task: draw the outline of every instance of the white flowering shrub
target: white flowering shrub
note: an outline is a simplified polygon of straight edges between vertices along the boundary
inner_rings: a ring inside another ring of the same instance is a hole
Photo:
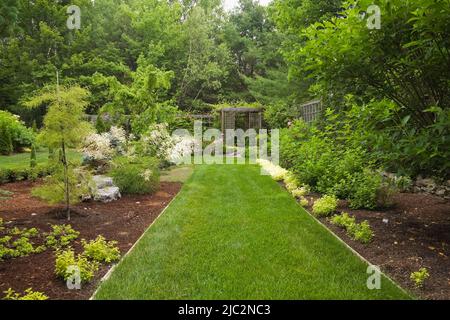
[[[170,151],[169,158],[168,156],[168,161],[173,162],[171,163],[179,164],[183,162],[183,159],[185,159],[193,154],[194,150],[194,148],[197,142],[194,138],[184,136],[174,137],[174,144]]]
[[[112,126],[110,130],[111,131],[100,134],[95,133],[88,136],[85,140],[83,144],[82,151],[87,161],[103,161],[110,160],[114,155],[119,154],[124,154],[127,141],[125,131],[121,128]]]
[[[108,133],[103,133],[101,134],[92,134],[86,137],[82,149],[83,155],[89,160],[109,160],[114,154],[114,149],[111,147]]]
[[[144,155],[149,156],[154,156],[160,160],[167,161],[169,158],[171,150],[174,146],[174,142],[171,136],[165,123],[161,123],[159,124],[155,124],[150,127],[146,134],[142,135],[138,145],[137,152]]]
[[[126,145],[127,144],[126,133],[124,129],[120,127],[112,126],[109,131],[108,134],[110,142],[110,146],[115,149],[118,154],[124,154]]]

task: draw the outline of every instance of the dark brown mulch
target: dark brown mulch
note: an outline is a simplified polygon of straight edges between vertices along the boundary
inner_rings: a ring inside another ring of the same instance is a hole
[[[122,254],[126,253],[146,229],[158,216],[180,189],[181,183],[162,182],[159,191],[152,195],[142,195],[124,196],[119,200],[110,203],[86,202],[76,206],[70,222],[55,214],[60,208],[49,205],[31,196],[30,190],[37,183],[25,182],[18,182],[0,186],[3,190],[13,191],[12,199],[0,200],[0,216],[5,222],[12,221],[8,225],[28,228],[35,227],[44,232],[50,231],[50,224],[59,224],[70,223],[74,229],[80,232],[80,236],[74,243],[75,250],[80,252],[80,243],[82,238],[87,240],[94,239],[101,234],[108,240],[116,240]],[[42,253],[0,262],[0,299],[4,291],[11,287],[19,293],[30,287],[34,290],[43,292],[52,299],[87,299],[93,294],[100,279],[111,267],[103,265],[89,284],[83,285],[81,290],[69,290],[63,280],[56,278],[54,271],[54,263],[55,259],[53,251],[49,249]]]
[[[340,201],[338,211],[347,212],[356,217],[358,223],[367,219],[375,235],[371,243],[364,245],[349,238],[345,231],[329,223],[328,218],[319,218],[322,222],[343,240],[371,263],[379,266],[382,270],[403,287],[418,297],[425,299],[450,299],[450,201],[435,196],[423,194],[401,193],[394,197],[394,206],[388,209],[378,210],[351,210],[346,201]],[[411,273],[423,267],[428,269],[430,276],[425,282],[422,288],[415,288],[410,278]],[[310,198],[317,199],[317,195],[306,197],[312,202]],[[309,207],[309,212],[313,208]]]

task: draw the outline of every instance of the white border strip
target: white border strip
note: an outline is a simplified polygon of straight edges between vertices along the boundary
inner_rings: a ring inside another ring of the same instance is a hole
[[[166,210],[178,196],[181,192],[184,184],[183,184],[180,189],[179,191],[171,200],[161,212],[155,219],[147,228],[136,241],[131,247],[121,258],[116,264],[114,264],[100,280],[96,289],[89,299],[89,300],[93,300],[97,293],[102,283],[109,279],[112,273],[116,268],[131,252],[141,240],[145,235],[148,231],[165,212]]]

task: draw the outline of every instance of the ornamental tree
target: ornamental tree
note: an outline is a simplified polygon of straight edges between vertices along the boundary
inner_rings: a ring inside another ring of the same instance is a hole
[[[38,136],[38,140],[45,145],[59,153],[59,157],[54,157],[53,161],[55,166],[53,174],[46,179],[46,183],[42,186],[34,189],[33,194],[51,203],[64,203],[68,220],[70,220],[70,206],[79,201],[81,194],[87,189],[83,187],[84,178],[81,171],[76,168],[77,164],[68,161],[67,152],[69,148],[76,148],[91,131],[91,125],[83,120],[84,110],[88,104],[87,99],[90,92],[78,86],[56,88],[56,91],[49,88],[45,88],[25,103],[26,106],[31,108],[43,105],[48,105],[48,110],[44,120],[44,124],[43,128]]]

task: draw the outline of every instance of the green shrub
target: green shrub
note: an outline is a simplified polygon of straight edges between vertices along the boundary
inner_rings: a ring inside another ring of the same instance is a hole
[[[54,167],[50,164],[44,165],[38,165],[33,168],[11,169],[4,169],[0,168],[0,184],[19,181],[26,180],[35,180],[33,179],[44,177],[50,174],[54,171]]]
[[[355,240],[360,242],[363,243],[368,243],[372,240],[373,236],[373,232],[370,227],[368,221],[364,221],[360,223],[359,224],[355,223],[348,226],[347,229],[348,234]]]
[[[327,216],[334,212],[336,209],[338,204],[338,200],[335,196],[331,195],[326,195],[319,199],[314,202],[312,211],[314,215],[321,216]]]
[[[107,242],[103,236],[99,235],[96,239],[86,242],[83,238],[82,243],[84,250],[84,254],[89,258],[99,262],[105,262],[107,263],[118,260],[120,257],[120,251],[117,245],[117,241],[111,241]]]
[[[25,126],[18,118],[18,117],[6,111],[0,110],[0,153],[9,154],[13,151],[20,151],[21,148],[31,146],[34,140],[34,136],[33,131]]]
[[[308,200],[306,198],[302,197],[301,197],[299,202],[302,207],[307,207],[309,204]]]
[[[291,191],[292,196],[296,198],[300,198],[304,196],[308,193],[308,189],[304,187],[299,187],[301,188],[297,188]]]
[[[158,166],[159,162],[156,158],[144,157],[139,158],[119,157],[114,160],[111,174],[115,183],[123,194],[143,194],[155,192],[159,186],[159,170]]]
[[[286,188],[289,192],[293,192],[295,190],[299,188],[299,181],[295,175],[291,172],[288,172],[284,175],[283,179]]]
[[[35,168],[37,164],[36,157],[36,147],[33,143],[31,147],[30,160],[30,168]]]
[[[429,274],[428,270],[426,268],[422,268],[418,270],[420,271],[413,272],[411,273],[410,278],[414,283],[414,284],[417,288],[422,287],[426,279],[428,279],[430,275]]]
[[[383,182],[376,192],[376,202],[378,207],[385,208],[393,206],[393,196],[398,192],[398,188],[391,182]]]
[[[66,169],[61,165],[53,170],[52,174],[44,178],[44,183],[37,186],[32,189],[32,195],[41,199],[51,204],[62,204],[66,205],[65,209],[68,221],[70,218],[70,206],[75,204],[81,202],[82,196],[88,194],[91,186],[91,177],[89,171],[84,168],[68,165]],[[65,190],[65,187],[63,187],[66,182],[70,191],[68,194]],[[69,209],[67,206],[69,203]]]
[[[69,245],[73,241],[78,238],[80,233],[72,228],[72,226],[63,224],[64,225],[52,225],[52,231],[46,237],[46,245],[54,249],[58,249]]]
[[[351,238],[362,243],[368,243],[372,240],[373,236],[373,232],[370,227],[368,221],[364,221],[360,224],[356,223],[356,218],[352,217],[347,213],[343,213],[340,215],[336,215],[331,218],[331,223],[345,229]]]
[[[409,189],[412,185],[412,180],[410,177],[406,176],[395,176],[393,179],[393,183],[398,191],[403,192],[409,190]]]
[[[352,192],[349,197],[350,201],[350,207],[354,209],[362,208],[371,209],[375,208],[377,205],[377,196],[378,192],[382,186],[382,178],[380,174],[369,170],[365,170],[356,176],[353,181],[352,188]]]
[[[346,228],[351,225],[356,223],[354,217],[350,217],[348,213],[343,213],[340,215],[334,215],[331,219],[331,223],[343,228]]]
[[[78,255],[76,258],[73,249],[68,249],[64,251],[56,251],[55,274],[62,279],[67,280],[73,274],[70,271],[69,267],[78,267],[80,272],[80,277],[82,282],[89,282],[93,277],[95,273],[98,269],[98,263],[94,261],[89,261],[84,255]]]
[[[14,289],[10,288],[8,290],[3,292],[7,295],[2,299],[5,300],[46,300],[49,298],[44,293],[36,291],[34,291],[30,288],[26,289],[23,295],[21,295],[13,290]]]
[[[11,154],[13,151],[13,147],[11,134],[7,127],[3,126],[0,125],[0,154],[7,155]]]

